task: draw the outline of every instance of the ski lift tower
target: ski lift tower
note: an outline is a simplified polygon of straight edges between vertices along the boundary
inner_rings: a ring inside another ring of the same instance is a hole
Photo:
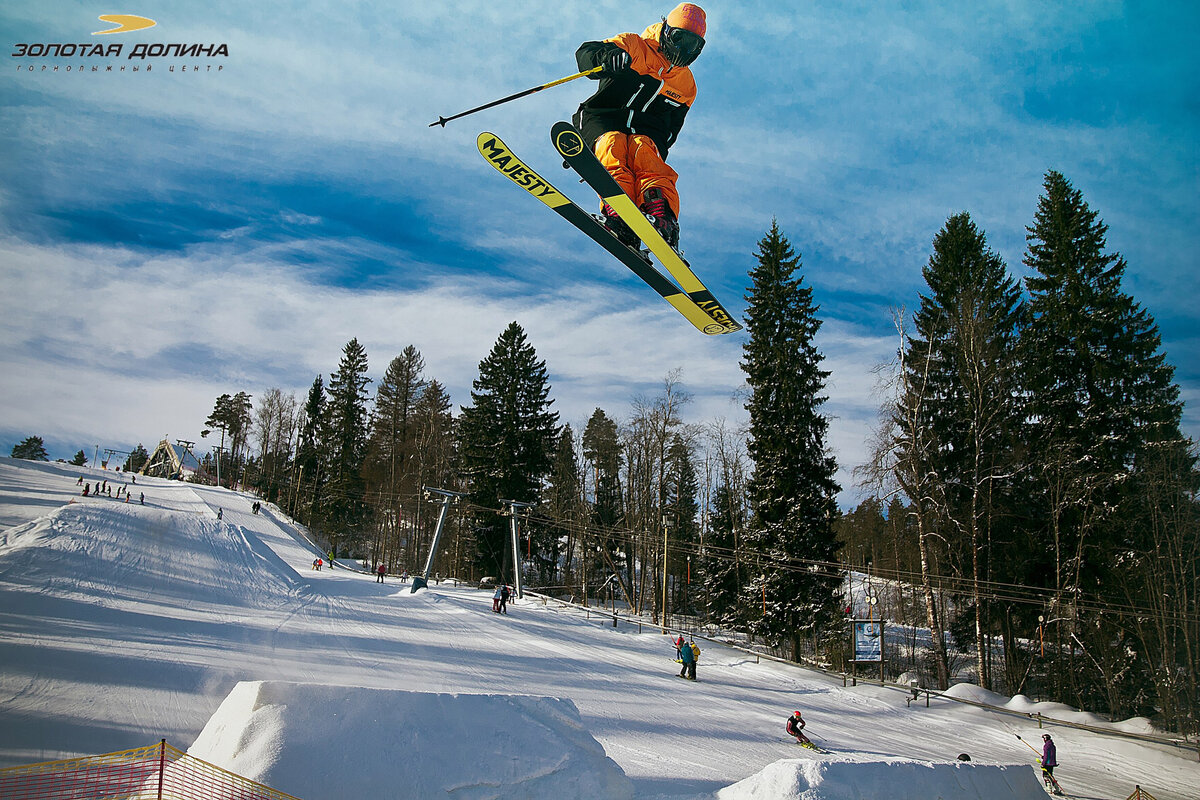
[[[181,439],[177,439],[175,444],[183,450],[183,455],[179,457],[179,479],[183,480],[183,471],[184,461],[188,455],[192,455],[193,459],[197,461],[197,465],[200,466],[200,462],[192,452],[191,454],[191,449],[195,442]]]
[[[120,454],[128,456],[131,454],[130,451],[125,451],[109,448],[105,448],[104,451],[106,455],[106,459],[102,462],[102,468],[106,469],[113,456]]]
[[[428,487],[423,487],[424,497],[431,502],[436,494],[440,498],[441,506],[427,561],[421,576],[414,576],[410,593],[416,593],[419,589],[427,587],[428,580],[443,530],[448,509],[451,505],[458,504],[464,495],[456,492]]]
[[[507,507],[506,515],[510,517],[510,526],[513,561],[515,598],[519,599],[523,598],[521,561],[519,553],[518,516],[528,518],[529,511],[535,504],[503,499],[499,501]]]

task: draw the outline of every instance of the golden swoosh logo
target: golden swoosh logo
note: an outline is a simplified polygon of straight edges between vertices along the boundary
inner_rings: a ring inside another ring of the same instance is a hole
[[[105,14],[98,17],[101,21],[117,24],[115,28],[95,32],[91,35],[102,35],[129,32],[153,27],[157,24],[155,20],[135,15]]]

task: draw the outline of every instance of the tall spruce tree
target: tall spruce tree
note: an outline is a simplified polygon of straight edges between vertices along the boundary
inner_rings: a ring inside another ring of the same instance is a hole
[[[586,523],[581,484],[581,473],[576,452],[574,432],[569,424],[563,426],[554,449],[552,467],[545,490],[542,515],[554,521],[555,525],[533,524],[528,526],[529,535],[534,537],[536,550],[539,554],[534,566],[543,585],[550,585],[560,562],[559,553],[564,554],[563,567],[574,572],[587,558],[587,537],[578,535],[581,526]],[[580,560],[576,560],[576,551],[580,551]]]
[[[916,335],[909,340],[910,353],[906,362],[910,370],[927,370],[928,390],[922,409],[924,421],[933,430],[931,457],[945,487],[937,512],[954,562],[970,584],[969,598],[979,684],[989,686],[989,610],[983,585],[988,579],[1009,583],[1025,580],[1020,556],[1028,547],[1004,547],[994,575],[992,556],[1006,521],[1011,521],[1022,410],[1017,353],[1019,326],[1023,313],[1019,286],[1009,277],[1002,259],[987,246],[986,237],[965,212],[952,216],[933,240],[933,252],[923,272],[930,293],[923,294],[914,319]]]
[[[549,473],[557,431],[558,412],[551,412],[545,361],[539,360],[522,327],[514,321],[503,331],[488,356],[479,364],[479,377],[473,382],[472,405],[463,408],[459,422],[462,462],[470,483],[469,499],[478,510],[475,516],[476,565],[486,575],[507,577],[503,569],[511,563],[510,548],[506,547],[509,531],[508,520],[495,513],[503,499],[536,504],[541,494],[542,482]]]
[[[442,383],[432,378],[422,391],[414,411],[415,445],[414,486],[419,487],[438,487],[456,491],[460,488],[457,465],[456,432],[451,400]],[[406,536],[403,559],[409,564],[416,564],[427,551],[435,526],[437,515],[425,501],[423,494],[417,494],[415,507],[406,507],[402,513],[403,528],[416,534]],[[462,531],[456,516],[452,525],[456,535]]]
[[[342,546],[352,547],[361,537],[368,510],[365,501],[365,483],[362,473],[368,435],[367,386],[371,381],[366,375],[368,364],[364,349],[355,337],[345,345],[337,371],[331,376],[328,395],[326,439],[323,444],[329,459],[329,479],[326,485],[324,503],[326,531],[336,555]]]
[[[416,427],[416,409],[426,384],[423,374],[424,359],[414,345],[408,345],[389,365],[378,385],[370,425],[370,436],[364,470],[373,500],[379,508],[390,510],[393,519],[399,519],[403,502],[415,496],[418,488],[412,462],[415,456],[417,434]]]
[[[622,521],[620,472],[622,461],[622,453],[618,426],[602,409],[596,408],[586,425],[582,441],[585,457],[591,465],[593,488],[593,519],[597,525],[608,528],[618,526]]]
[[[591,522],[597,527],[595,543],[601,549],[598,555],[606,567],[608,575],[615,574],[627,599],[632,597],[633,581],[631,559],[624,559],[621,554],[633,551],[631,537],[618,531],[625,519],[622,500],[621,468],[624,459],[618,425],[601,408],[596,408],[586,425],[582,439],[584,456],[590,467],[593,491]]]
[[[746,620],[745,607],[741,603],[741,591],[746,579],[738,547],[746,525],[745,504],[730,488],[728,484],[721,484],[714,490],[711,520],[701,554],[699,567],[702,597],[709,617],[714,622],[728,624],[742,623]]]
[[[311,386],[302,411],[302,419],[297,448],[296,462],[298,487],[294,493],[297,505],[293,512],[298,518],[305,519],[310,526],[315,526],[315,515],[321,495],[321,490],[328,476],[322,456],[321,443],[325,438],[326,416],[326,400],[323,377],[318,375]],[[301,510],[306,513],[301,517]]]
[[[1103,611],[1080,612],[1079,600],[1110,602],[1137,546],[1130,528],[1146,509],[1143,478],[1147,464],[1160,464],[1163,452],[1185,448],[1180,429],[1182,406],[1153,318],[1121,289],[1126,262],[1119,254],[1106,252],[1107,227],[1062,174],[1048,171],[1033,224],[1028,230],[1026,264],[1035,273],[1027,279],[1031,315],[1023,338],[1030,405],[1031,487],[1047,543],[1046,581],[1055,591],[1052,632],[1055,653],[1069,660],[1053,671],[1062,700],[1090,707],[1106,705],[1111,713],[1127,713],[1139,691],[1139,669],[1129,654],[1141,652],[1126,623]],[[1188,473],[1186,458],[1176,462]]]
[[[810,288],[803,286],[800,260],[774,221],[769,232],[759,243],[756,267],[752,270],[746,322],[748,335],[741,364],[751,391],[746,407],[750,416],[748,451],[755,468],[749,486],[753,516],[748,542],[760,557],[760,576],[753,586],[753,593],[762,595],[766,610],[753,627],[776,642],[791,642],[793,657],[799,659],[804,638],[833,633],[832,624],[838,615],[841,574],[832,566],[839,548],[832,526],[837,513],[836,463],[827,447],[828,420],[821,414],[828,371],[820,369],[823,358],[813,341],[820,326]]]
[[[699,566],[700,527],[698,517],[698,483],[690,446],[677,434],[672,440],[668,453],[667,472],[665,484],[664,513],[670,524],[670,540],[668,550],[668,572],[673,578],[671,586],[671,607],[678,613],[695,614],[698,601],[692,591],[694,572]]]
[[[144,447],[141,442],[130,452],[124,466],[125,472],[136,472],[142,469],[149,460],[149,454]],[[76,455],[75,461],[71,462],[82,464],[86,463],[86,457],[81,449]],[[79,461],[81,455],[83,460]]]

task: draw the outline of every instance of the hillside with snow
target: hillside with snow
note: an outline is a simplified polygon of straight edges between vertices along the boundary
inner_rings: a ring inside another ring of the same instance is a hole
[[[129,476],[63,465],[0,459],[0,767],[119,750],[166,740],[194,755],[307,800],[332,800],[344,796],[512,798],[629,797],[670,800],[963,798],[977,800],[1044,796],[1027,746],[1049,729],[1058,744],[1061,783],[1073,797],[1124,800],[1138,784],[1159,800],[1196,799],[1200,768],[1195,752],[1060,726],[1040,730],[1034,719],[940,699],[906,705],[904,693],[764,660],[714,643],[703,643],[697,684],[679,680],[670,639],[652,625],[619,627],[532,598],[514,603],[507,617],[491,613],[490,593],[443,584],[415,594],[393,577],[384,582],[344,569],[313,571],[314,547],[273,507],[253,515],[253,498],[220,489],[139,477],[128,501],[81,495],[77,481],[123,483]],[[951,694],[1066,719],[1080,712],[957,688]],[[791,710],[803,709],[809,733],[829,754],[799,749],[782,731]]]

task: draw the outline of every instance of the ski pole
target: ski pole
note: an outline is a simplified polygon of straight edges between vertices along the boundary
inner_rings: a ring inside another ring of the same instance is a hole
[[[603,65],[592,69],[574,74],[542,85],[525,90],[449,117],[439,117],[437,121],[430,123],[429,127],[440,126],[444,128],[448,122],[504,103],[524,97],[550,87],[556,86],[576,79],[597,73],[604,69]]]
[[[1040,761],[1041,753],[1035,748],[1027,742],[1018,734],[1014,734],[1018,740],[1019,740],[1028,747],[1039,756],[1039,763]]]

